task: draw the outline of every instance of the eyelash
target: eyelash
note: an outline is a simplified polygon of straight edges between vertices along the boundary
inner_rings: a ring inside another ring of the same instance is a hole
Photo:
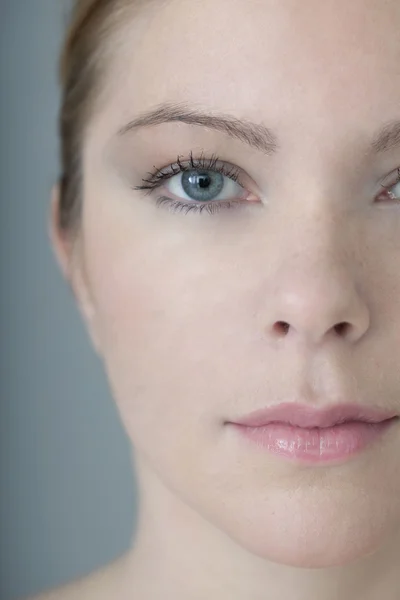
[[[170,165],[165,169],[159,169],[154,166],[154,171],[148,173],[149,179],[143,179],[144,185],[136,186],[132,188],[137,191],[141,191],[146,190],[146,195],[159,188],[164,182],[182,172],[192,169],[196,169],[209,170],[220,173],[236,182],[243,187],[240,180],[240,169],[233,166],[229,169],[225,163],[219,161],[219,159],[214,153],[210,158],[206,158],[202,155],[197,159],[192,158],[194,153],[190,152],[190,157],[187,165],[183,165],[178,155],[176,162]],[[223,208],[227,209],[232,207],[237,204],[242,204],[242,201],[227,201],[203,203],[187,202],[179,200],[175,200],[166,196],[160,196],[156,201],[156,206],[167,205],[171,212],[183,212],[186,214],[189,212],[196,212],[201,213],[205,211],[212,215],[218,212]],[[397,179],[389,185],[380,184],[387,193],[393,187],[400,183],[400,168],[397,168]]]
[[[218,156],[214,154],[208,159],[201,154],[200,158],[194,158],[191,151],[189,160],[183,162],[189,164],[183,164],[178,155],[176,162],[170,165],[165,169],[159,169],[155,167],[153,172],[148,172],[148,179],[143,179],[144,185],[134,186],[133,190],[147,190],[145,195],[149,195],[153,191],[159,188],[167,180],[182,172],[193,169],[197,169],[208,170],[220,173],[244,187],[240,180],[241,169],[237,167],[227,165],[219,160]],[[156,199],[156,206],[167,205],[172,212],[183,212],[186,214],[189,212],[197,212],[201,213],[205,211],[212,215],[218,212],[223,208],[226,209],[231,208],[236,204],[242,204],[242,201],[226,201],[203,203],[187,202],[162,196]]]

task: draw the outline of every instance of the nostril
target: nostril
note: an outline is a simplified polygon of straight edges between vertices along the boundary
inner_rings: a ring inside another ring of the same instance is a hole
[[[283,321],[277,321],[274,326],[274,331],[280,335],[287,335],[290,329],[290,325]],[[334,331],[339,335],[345,335],[350,328],[350,324],[346,322],[342,322],[334,326]]]
[[[343,322],[338,324],[334,327],[335,331],[340,335],[341,335],[345,334],[348,331],[349,327],[349,323]]]
[[[286,335],[288,332],[290,328],[290,325],[287,323],[280,321],[278,321],[274,326],[274,328],[277,333]]]

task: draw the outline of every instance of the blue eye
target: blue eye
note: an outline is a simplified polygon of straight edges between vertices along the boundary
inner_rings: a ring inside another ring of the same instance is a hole
[[[143,180],[145,185],[133,187],[137,190],[148,190],[148,194],[159,188],[173,194],[175,198],[164,195],[155,200],[157,205],[167,205],[172,212],[201,212],[206,211],[210,214],[214,214],[222,208],[230,208],[234,205],[243,204],[243,200],[250,198],[254,203],[254,195],[241,185],[240,180],[241,169],[223,162],[219,161],[217,157],[194,159],[191,153],[188,165],[184,165],[178,156],[177,162],[171,165],[165,170],[155,169],[154,173],[149,173],[149,178]]]
[[[235,199],[243,195],[243,188],[232,179],[220,172],[209,170],[191,169],[170,178],[165,187],[171,193],[180,199],[191,200],[202,202],[206,202]]]

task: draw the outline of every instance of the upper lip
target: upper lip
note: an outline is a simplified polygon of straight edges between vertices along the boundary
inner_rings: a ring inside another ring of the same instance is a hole
[[[294,403],[284,403],[255,411],[232,422],[241,425],[257,427],[265,425],[274,422],[278,422],[304,428],[309,428],[318,427],[322,428],[331,427],[338,424],[350,421],[361,421],[371,423],[377,423],[399,416],[396,412],[373,407],[368,407],[364,405],[343,403],[321,408],[316,408],[309,405]]]

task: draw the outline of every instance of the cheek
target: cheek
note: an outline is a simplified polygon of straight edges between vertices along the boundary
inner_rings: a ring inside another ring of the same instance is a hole
[[[107,235],[97,220],[96,228],[88,231],[85,239],[86,257],[91,286],[95,300],[103,358],[111,387],[125,426],[134,444],[143,449],[147,449],[149,432],[155,433],[162,449],[173,454],[175,441],[183,444],[204,426],[203,435],[212,435],[229,416],[236,398],[245,387],[247,378],[245,360],[252,356],[243,338],[252,330],[245,318],[251,313],[247,306],[246,287],[236,273],[234,264],[221,255],[217,256],[218,242],[209,240],[206,252],[198,236],[184,235],[175,228],[167,229],[162,226],[143,227],[109,226]],[[244,370],[231,369],[236,364],[243,364]]]

